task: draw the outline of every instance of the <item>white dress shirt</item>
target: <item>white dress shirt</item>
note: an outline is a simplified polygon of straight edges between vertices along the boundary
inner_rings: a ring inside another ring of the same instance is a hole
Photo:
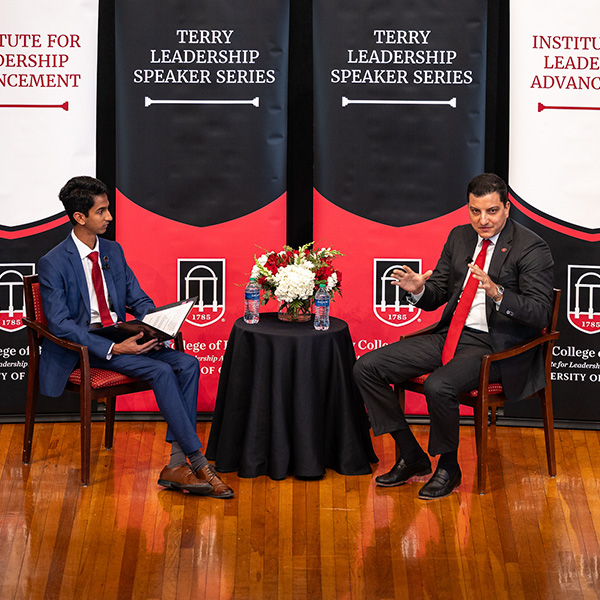
[[[93,263],[88,257],[91,252],[95,251],[99,252],[99,242],[97,237],[93,251],[85,244],[78,239],[74,232],[70,233],[81,258],[87,284],[91,311],[90,324],[101,324],[101,320],[98,303],[92,278],[92,269]],[[109,308],[113,322],[117,322],[118,318],[115,312],[110,309],[111,306],[103,271],[101,268],[101,273],[106,301]],[[99,261],[102,265],[102,257],[99,256]]]
[[[487,322],[485,306],[486,304],[486,295],[485,291],[482,287],[478,286],[476,292],[471,308],[466,320],[465,327],[467,327],[486,332],[489,331]],[[490,244],[487,249],[485,262],[482,270],[487,274],[500,232],[490,239]],[[483,239],[478,235],[478,242],[470,262],[474,264],[483,244]],[[409,294],[408,301],[413,304],[416,304],[424,293],[424,289],[420,294]],[[463,290],[472,271],[468,268],[463,284]],[[495,303],[498,311],[502,298]]]
[[[488,332],[488,327],[486,313],[486,294],[484,289],[478,285],[475,296],[464,326],[482,331]],[[497,240],[500,234],[498,233],[490,239],[490,244],[487,249],[485,262],[482,270],[486,273],[488,272],[490,263],[495,249]],[[483,242],[483,238],[479,237],[471,262],[474,263],[481,249]],[[463,284],[463,290],[471,273],[470,268]]]

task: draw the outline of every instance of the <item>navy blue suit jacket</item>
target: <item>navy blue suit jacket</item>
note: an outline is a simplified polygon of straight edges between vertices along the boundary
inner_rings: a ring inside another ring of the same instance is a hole
[[[87,346],[91,354],[104,359],[112,346],[109,340],[89,332],[90,320],[90,309],[89,294],[81,259],[74,241],[69,237],[41,258],[38,264],[38,273],[43,309],[51,332],[55,335]],[[126,311],[138,318],[142,318],[155,305],[141,288],[133,272],[127,264],[122,248],[118,243],[99,238],[99,255],[112,306],[120,321],[126,321]],[[77,364],[78,355],[44,338],[40,362],[40,392],[49,396],[59,396],[63,391],[70,374]]]
[[[549,323],[553,294],[553,261],[549,247],[544,240],[520,224],[508,219],[498,238],[488,272],[489,276],[494,283],[504,286],[505,290],[499,309],[490,298],[485,299],[490,342],[494,352],[502,351],[540,333]],[[425,310],[434,310],[446,303],[437,330],[448,327],[460,296],[468,267],[472,259],[478,238],[476,231],[470,224],[456,227],[450,233],[434,272],[425,285],[425,291],[417,305]],[[517,357],[499,362],[503,386],[509,399],[521,399],[544,387],[545,377],[541,353],[539,348]]]

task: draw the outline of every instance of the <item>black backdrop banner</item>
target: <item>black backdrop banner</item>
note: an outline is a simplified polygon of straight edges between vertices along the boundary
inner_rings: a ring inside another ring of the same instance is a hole
[[[117,41],[117,134],[119,159],[117,173],[119,190],[126,196],[151,211],[171,219],[199,226],[213,225],[245,215],[261,208],[285,192],[287,76],[288,2],[277,0],[231,0],[217,3],[206,1],[170,2],[138,1],[116,3]]]
[[[216,3],[206,0],[171,2],[139,0],[116,4],[117,164],[117,237],[143,288],[159,306],[192,295],[200,298],[183,327],[187,351],[197,357],[201,365],[199,408],[205,412],[213,409],[219,372],[231,325],[243,312],[243,289],[252,267],[254,254],[262,254],[261,248],[279,248],[285,244],[287,110],[289,2],[278,0],[230,0]],[[119,400],[119,410],[156,410],[152,393]]]
[[[483,171],[485,139],[486,40],[486,3],[478,0],[462,0],[450,3],[403,0],[317,0],[314,4],[315,134],[314,238],[325,246],[332,246],[345,254],[339,265],[343,273],[343,299],[333,304],[332,313],[348,320],[358,355],[397,340],[400,334],[436,321],[439,313],[423,313],[406,304],[386,278],[395,264],[408,264],[420,272],[434,267],[451,226],[467,222],[465,187],[472,176]],[[407,406],[410,412],[425,412],[423,398],[412,395]]]
[[[485,73],[486,55],[486,4],[477,0],[462,0],[446,4],[405,0],[317,0],[314,5],[315,123],[316,188],[324,197],[345,210],[381,223],[397,226],[419,223],[450,212],[464,204],[465,181],[483,169]]]

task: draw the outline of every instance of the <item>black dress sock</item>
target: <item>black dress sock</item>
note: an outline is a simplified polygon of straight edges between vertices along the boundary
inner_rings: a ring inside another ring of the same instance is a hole
[[[459,470],[459,466],[457,456],[457,451],[450,452],[441,454],[438,463],[438,468],[442,468],[446,470],[451,477]]]
[[[390,432],[390,433],[399,449],[400,455],[404,460],[407,465],[413,464],[426,455],[414,436],[411,430],[409,428]]]

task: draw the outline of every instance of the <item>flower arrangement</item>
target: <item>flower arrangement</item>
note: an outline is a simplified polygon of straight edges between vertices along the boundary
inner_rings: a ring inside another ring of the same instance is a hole
[[[339,251],[328,248],[314,250],[312,242],[297,249],[285,246],[281,252],[270,251],[256,258],[251,275],[263,289],[264,293],[260,305],[264,305],[273,297],[279,302],[279,317],[284,320],[297,321],[309,320],[315,293],[321,284],[325,284],[327,290],[333,298],[334,293],[341,294],[341,273],[333,268],[332,262],[335,258],[343,255]]]

